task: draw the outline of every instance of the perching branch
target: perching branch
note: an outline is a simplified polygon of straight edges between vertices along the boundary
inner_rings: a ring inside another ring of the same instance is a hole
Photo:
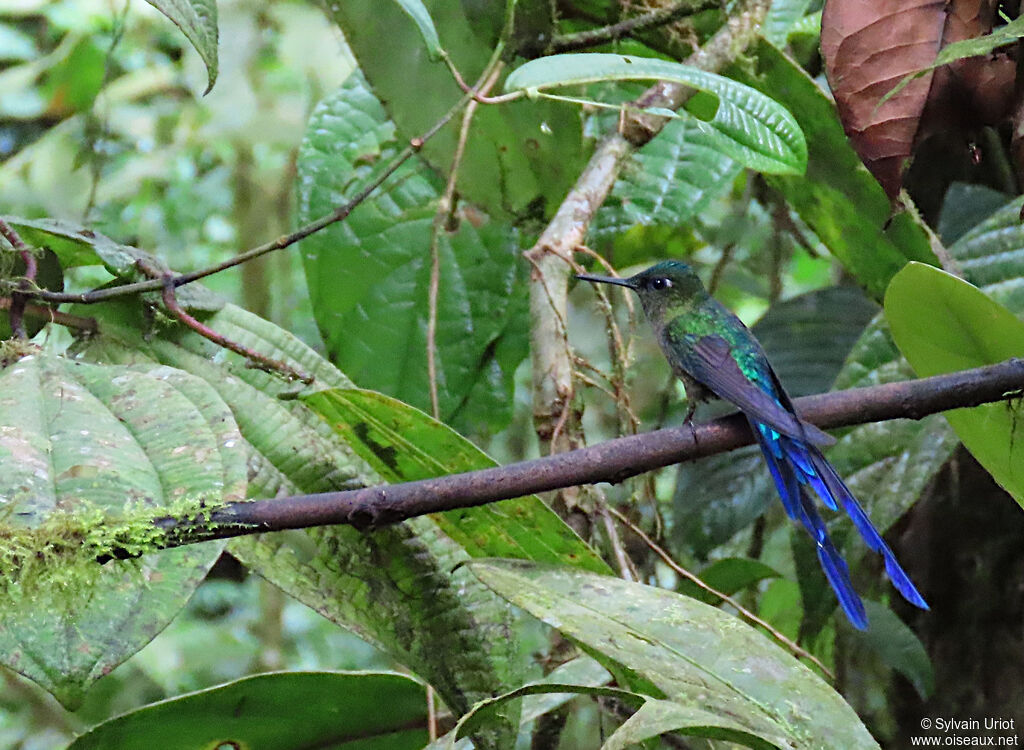
[[[753,442],[749,427],[741,415],[735,414],[706,423],[672,428],[610,440],[600,444],[514,464],[412,482],[353,490],[233,503],[211,512],[208,518],[185,519],[163,518],[155,523],[166,535],[164,546],[178,546],[194,542],[274,531],[338,524],[368,529],[431,513],[476,506],[526,495],[584,484],[614,482],[670,465],[728,451]],[[1018,396],[1024,387],[1024,359],[1013,359],[999,364],[939,376],[796,398],[796,408],[804,419],[826,429],[902,418],[919,419],[934,413],[1006,400]]]

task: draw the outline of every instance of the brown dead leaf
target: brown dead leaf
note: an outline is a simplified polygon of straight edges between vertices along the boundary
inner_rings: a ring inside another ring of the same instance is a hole
[[[863,161],[892,200],[899,192],[904,171],[916,144],[933,133],[951,130],[968,130],[1004,119],[1010,106],[1015,76],[1015,62],[1004,54],[960,60],[912,80],[906,87],[880,105],[879,101],[908,75],[928,67],[945,44],[979,36],[992,30],[997,5],[991,0],[826,0],[822,21],[821,46],[826,72],[846,133]]]

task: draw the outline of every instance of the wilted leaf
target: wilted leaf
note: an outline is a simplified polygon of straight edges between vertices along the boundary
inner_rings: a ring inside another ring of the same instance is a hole
[[[822,17],[821,48],[827,74],[845,130],[862,159],[893,200],[901,187],[903,171],[916,143],[934,129],[949,129],[952,115],[958,128],[997,123],[1010,109],[1015,73],[1014,62],[1007,57],[960,59],[966,50],[959,49],[943,57],[939,52],[947,45],[981,36],[992,29],[997,3],[977,0],[884,0],[870,4],[853,0],[827,0]],[[935,71],[939,60],[953,64]],[[976,42],[966,42],[968,47],[980,47]]]

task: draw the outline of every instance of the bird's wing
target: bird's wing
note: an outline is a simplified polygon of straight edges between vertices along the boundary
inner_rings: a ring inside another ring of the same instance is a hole
[[[734,404],[749,417],[765,424],[783,435],[817,445],[829,445],[835,442],[833,438],[814,426],[800,420],[775,398],[761,389],[744,374],[731,354],[730,344],[722,337],[717,335],[708,335],[696,339],[691,345],[682,347],[681,364],[691,377],[709,389],[717,396]]]

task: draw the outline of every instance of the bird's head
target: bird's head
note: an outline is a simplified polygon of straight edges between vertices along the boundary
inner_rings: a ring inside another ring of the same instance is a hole
[[[707,295],[705,288],[697,275],[690,266],[683,262],[671,260],[661,262],[629,278],[616,278],[581,274],[576,277],[585,281],[614,284],[632,289],[638,294],[648,319],[657,327],[665,320],[683,312],[704,299]]]

